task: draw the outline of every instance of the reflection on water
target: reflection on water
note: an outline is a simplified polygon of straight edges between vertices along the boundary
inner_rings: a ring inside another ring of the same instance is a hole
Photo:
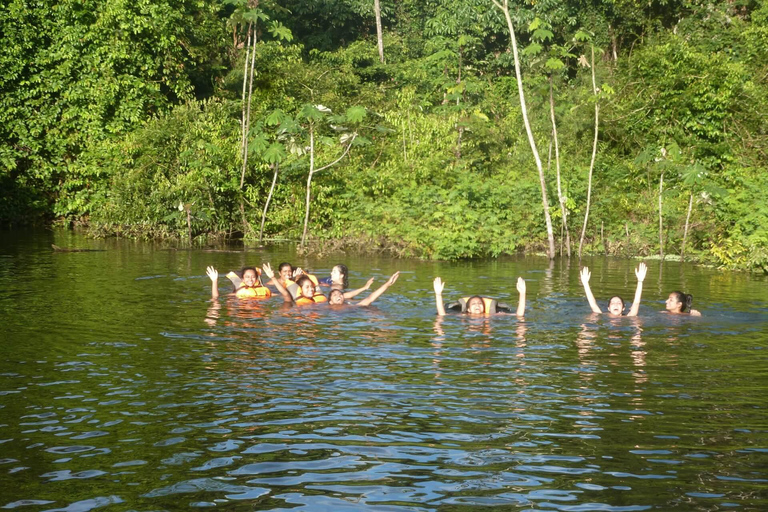
[[[353,286],[374,275],[380,285],[398,267],[401,279],[370,308],[287,308],[278,300],[245,302],[223,297],[212,303],[205,265],[236,269],[247,262],[294,260],[325,275],[337,261],[301,261],[285,249],[246,253],[172,252],[132,243],[105,242],[106,253],[53,254],[47,245],[95,244],[67,233],[17,234],[0,248],[0,309],[3,323],[0,365],[0,507],[27,510],[175,510],[196,507],[259,510],[429,510],[491,507],[576,511],[768,509],[767,327],[765,278],[668,263],[650,268],[639,318],[612,318],[590,314],[578,280],[578,264],[530,258],[456,264],[348,258]],[[435,317],[431,280],[434,275],[444,276],[451,294],[483,293],[515,302],[514,277],[524,275],[529,289],[525,320],[510,315],[491,318]],[[634,289],[634,261],[590,260],[597,300]],[[692,291],[704,316],[697,319],[662,315],[664,294],[677,287]]]

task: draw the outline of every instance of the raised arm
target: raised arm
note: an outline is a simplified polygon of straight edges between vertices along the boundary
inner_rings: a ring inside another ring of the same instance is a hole
[[[364,286],[358,289],[349,291],[344,293],[345,299],[349,299],[354,297],[366,290],[370,288],[375,278],[371,277]],[[358,304],[361,305],[363,304]]]
[[[368,306],[373,302],[387,290],[391,285],[395,283],[399,276],[399,271],[397,271],[383,285],[373,292],[367,297],[361,301],[356,305],[361,306]],[[373,281],[373,277],[369,281],[369,285]]]
[[[636,267],[635,272],[637,279],[637,286],[633,302],[630,310],[627,316],[633,317],[638,315],[639,309],[642,293],[643,286],[643,282],[646,276],[647,272],[647,267],[645,263],[641,262],[637,268]]]
[[[595,313],[603,313],[598,306],[595,299],[590,287],[589,282],[591,274],[587,267],[585,267],[581,270],[580,275],[581,281],[584,287],[585,293],[592,311]]]
[[[265,274],[270,278],[272,282],[283,297],[285,302],[292,302],[293,300],[290,294],[280,282],[279,279],[275,279],[274,273],[269,263],[264,263],[262,267]]]
[[[518,306],[516,314],[519,317],[523,317],[525,312],[526,292],[526,283],[522,277],[518,277],[517,284],[517,290],[519,293],[519,299]]]
[[[207,266],[206,272],[212,283],[211,294],[212,298],[215,299],[219,297],[218,284],[218,271],[212,266]]]
[[[445,310],[442,297],[442,292],[444,288],[444,284],[440,277],[435,277],[433,284],[435,293],[436,307],[438,316],[445,316],[446,313]]]

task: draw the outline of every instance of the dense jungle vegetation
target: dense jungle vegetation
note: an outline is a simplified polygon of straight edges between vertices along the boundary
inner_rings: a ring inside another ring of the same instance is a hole
[[[8,0],[0,9],[0,221],[4,226],[52,221],[88,227],[94,235],[172,238],[184,243],[207,244],[224,238],[304,240],[312,251],[351,247],[429,258],[462,258],[550,250],[548,223],[557,254],[680,255],[733,268],[768,269],[768,2],[749,0],[177,0]],[[378,45],[376,8],[380,8],[382,54]],[[520,101],[516,49],[525,104]]]

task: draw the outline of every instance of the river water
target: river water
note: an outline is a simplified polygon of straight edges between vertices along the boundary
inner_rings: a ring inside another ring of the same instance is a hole
[[[319,259],[297,257],[290,246],[232,252],[175,251],[147,243],[89,240],[67,231],[39,232],[3,232],[0,244],[0,508],[27,510],[180,510],[184,509],[344,511],[519,510],[598,511],[673,510],[768,510],[768,278],[672,262],[650,262],[639,318],[609,319],[591,315],[578,278],[579,263],[533,257],[451,263],[337,255]],[[335,262],[350,266],[352,288],[375,276],[374,289],[398,268],[402,277],[371,308],[284,307],[279,299],[247,302],[226,297],[226,279],[220,278],[222,298],[212,302],[205,267],[214,264],[222,274],[243,265],[287,260],[326,276]],[[520,274],[528,284],[528,309],[524,321],[510,315],[490,318],[436,317],[431,280],[439,274],[446,281],[445,300],[478,293],[516,302],[515,279]],[[592,288],[603,309],[609,296],[620,292],[629,303],[635,290],[634,261],[596,258],[585,261],[592,270]],[[702,318],[661,315],[668,293],[678,288],[692,293]],[[99,249],[105,252],[54,253],[50,245]]]

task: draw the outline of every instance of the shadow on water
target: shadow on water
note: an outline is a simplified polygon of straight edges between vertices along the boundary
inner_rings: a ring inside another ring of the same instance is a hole
[[[591,511],[768,509],[767,316],[766,278],[673,263],[650,264],[639,318],[612,318],[590,314],[579,280],[577,263],[531,257],[452,263],[345,257],[353,288],[374,275],[378,285],[399,268],[400,280],[370,308],[286,307],[276,298],[264,301],[210,300],[206,264],[227,270],[264,261],[293,261],[324,276],[338,260],[299,259],[287,246],[239,253],[166,251],[133,242],[85,240],[66,232],[26,233],[6,237],[0,247],[0,309],[3,318],[0,376],[0,507],[27,510],[171,510],[199,507],[252,510],[455,510],[474,509]],[[486,318],[435,315],[432,278],[443,276],[447,300],[478,293],[516,303],[515,279],[521,274],[529,287],[526,319],[511,315]],[[602,308],[613,293],[632,299],[635,261],[596,259],[587,262],[593,272],[592,287]],[[668,292],[679,288],[693,294],[702,318],[661,315]],[[98,253],[52,253],[50,243],[108,249]]]

